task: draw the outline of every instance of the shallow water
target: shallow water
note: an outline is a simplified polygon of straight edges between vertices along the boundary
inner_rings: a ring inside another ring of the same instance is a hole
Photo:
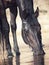
[[[46,54],[45,55],[41,55],[37,56],[33,55],[33,53],[30,48],[25,46],[23,49],[21,46],[21,52],[20,56],[16,56],[12,58],[7,58],[6,55],[3,56],[3,55],[4,54],[0,55],[0,65],[49,65],[49,47],[48,46],[44,46],[44,49]],[[3,53],[5,54],[7,53]],[[2,59],[1,57],[2,55]]]

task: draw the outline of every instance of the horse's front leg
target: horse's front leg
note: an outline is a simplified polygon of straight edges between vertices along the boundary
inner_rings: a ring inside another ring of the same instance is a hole
[[[16,22],[17,10],[17,8],[15,7],[11,7],[10,10],[11,21],[10,21],[12,33],[13,37],[14,45],[14,50],[16,54],[16,55],[20,55],[19,49],[17,41],[16,30],[17,29]]]

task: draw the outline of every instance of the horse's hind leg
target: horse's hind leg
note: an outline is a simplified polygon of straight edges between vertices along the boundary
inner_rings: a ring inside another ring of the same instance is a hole
[[[2,19],[1,17],[2,21],[2,33],[5,40],[6,47],[7,53],[8,51],[8,56],[13,56],[10,43],[9,40],[9,25],[7,21],[6,15],[4,9],[4,7],[1,11],[1,13]]]
[[[17,8],[15,7],[10,7],[10,11],[11,21],[10,21],[12,33],[13,35],[14,46],[14,50],[17,56],[18,55],[20,54],[18,45],[17,41],[16,30],[17,29],[16,22],[17,10]]]

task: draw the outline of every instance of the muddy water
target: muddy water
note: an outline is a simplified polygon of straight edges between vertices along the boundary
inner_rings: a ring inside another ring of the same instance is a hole
[[[0,46],[0,65],[49,65],[49,1],[47,0],[37,0],[39,1],[35,0],[34,1],[34,9],[36,10],[37,5],[39,8],[39,17],[38,18],[39,22],[41,25],[42,39],[42,41],[44,45],[44,47],[43,47],[46,54],[43,56],[44,55],[40,56],[33,56],[33,54],[32,50],[29,46],[25,44],[21,36],[21,30],[22,24],[21,20],[19,16],[19,12],[18,14],[17,19],[16,21],[18,22],[16,22],[17,24],[17,31],[16,31],[18,43],[20,50],[20,54],[21,52],[20,56],[16,56],[10,59],[7,58],[7,51],[4,49],[5,50],[3,54],[3,46],[1,43]],[[10,32],[10,37],[9,35],[10,39],[10,41],[12,48],[12,52],[13,50],[13,41],[11,43],[11,40],[13,40],[11,31]],[[10,13],[9,12],[7,13],[8,17],[7,15],[8,19],[9,24],[10,24],[9,20],[10,22],[10,16],[9,15]],[[14,51],[13,54],[15,55]],[[8,9],[7,11],[9,11]],[[20,41],[21,41],[21,42],[20,43]],[[6,45],[4,45],[4,46],[5,46]]]

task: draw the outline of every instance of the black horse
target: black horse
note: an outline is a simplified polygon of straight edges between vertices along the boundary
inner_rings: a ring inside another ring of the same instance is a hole
[[[9,41],[9,25],[7,21],[6,14],[5,10],[8,8],[10,9],[10,14],[11,18],[10,25],[11,23],[11,28],[13,36],[14,46],[14,50],[18,56],[20,54],[19,49],[17,42],[16,35],[16,27],[17,29],[16,22],[17,12],[18,14],[17,10],[18,12],[17,6],[19,9],[20,16],[22,20],[22,37],[25,43],[30,45],[32,48],[34,52],[34,54],[43,54],[44,52],[42,47],[41,36],[41,27],[39,23],[38,22],[37,18],[38,14],[37,14],[39,10],[38,7],[35,13],[34,12],[33,4],[33,0],[1,0],[3,1],[0,0],[1,5],[0,6],[1,11],[0,9],[1,13],[1,15],[3,30],[4,32],[3,33],[5,37],[6,41],[6,46],[9,54],[11,51],[11,49]]]

